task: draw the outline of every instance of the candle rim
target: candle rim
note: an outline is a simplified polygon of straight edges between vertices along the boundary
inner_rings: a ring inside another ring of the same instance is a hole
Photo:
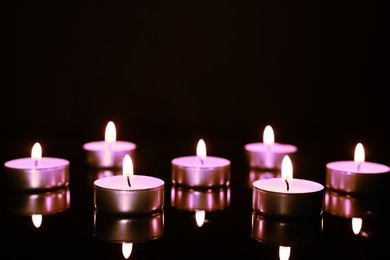
[[[137,145],[134,143],[129,141],[117,140],[111,143],[111,145],[115,147],[115,150],[111,150],[114,151],[126,151],[133,150],[137,148]],[[104,152],[109,151],[106,149],[100,149],[100,147],[99,145],[105,146],[107,145],[107,142],[103,140],[99,140],[97,141],[91,141],[83,144],[83,146],[82,146],[84,150],[96,152]],[[123,145],[126,147],[117,147],[117,145]],[[98,145],[98,146],[99,147],[95,147],[94,145]]]
[[[334,172],[344,173],[349,172],[347,173],[366,174],[389,173],[390,173],[390,167],[384,164],[366,161],[364,161],[360,163],[363,167],[360,168],[360,171],[358,171],[356,166],[356,162],[352,160],[342,160],[340,161],[336,161],[330,162],[326,164],[326,168],[333,171]],[[355,166],[356,170],[352,171],[345,169],[340,169],[336,168],[341,164],[347,164],[347,166],[351,167]],[[377,169],[375,170],[377,171],[367,171],[367,168],[364,168],[364,166],[375,166],[379,168]]]
[[[261,188],[255,185],[258,183],[263,182],[270,182],[277,181],[282,183],[283,182],[281,178],[269,178],[267,179],[261,179],[257,180],[252,183],[252,187],[257,190],[278,194],[298,195],[322,192],[325,188],[323,184],[313,181],[304,179],[294,178],[292,182],[290,184],[290,189],[288,192],[287,190],[283,191],[277,191],[265,188]],[[312,184],[316,186],[314,190],[306,191],[297,191],[291,190],[291,185],[293,185],[294,181],[297,181],[302,182],[308,184]]]
[[[270,147],[276,147],[279,149],[275,150],[271,150],[272,153],[277,154],[292,153],[297,152],[298,149],[296,145],[276,142],[270,145],[266,144],[263,142],[252,142],[254,143],[250,143],[246,144],[244,148],[248,151],[256,153],[261,153],[270,152],[265,148]],[[262,149],[256,149],[256,147],[264,148],[264,150]],[[284,148],[280,150],[279,148]]]
[[[20,170],[27,169],[35,169],[39,170],[50,169],[62,168],[66,166],[69,166],[70,162],[69,160],[61,158],[53,157],[41,157],[38,161],[38,165],[37,168],[34,164],[35,159],[34,159],[30,157],[24,157],[20,158],[12,159],[4,163],[4,166],[10,169],[22,169]],[[40,166],[39,162],[42,162],[42,160],[56,161],[60,163],[59,164],[55,166],[47,166],[43,167],[42,164]],[[20,162],[31,162],[31,166],[25,167],[18,167],[17,165],[13,165]]]
[[[94,181],[94,187],[97,188],[105,190],[117,191],[122,192],[135,192],[153,190],[158,189],[164,186],[165,184],[164,180],[161,179],[153,176],[134,174],[131,178],[134,180],[136,178],[146,179],[144,178],[154,179],[152,180],[159,183],[156,186],[144,188],[140,188],[132,186],[133,187],[127,187],[127,186],[116,188],[107,187],[106,185],[99,185],[100,182],[110,179],[119,179],[119,178],[123,179],[124,184],[125,183],[125,179],[124,179],[123,175],[117,175],[99,178]]]
[[[213,169],[224,168],[230,166],[231,164],[230,160],[227,159],[222,157],[212,156],[206,156],[206,158],[204,160],[205,163],[207,160],[208,159],[213,159],[221,161],[223,164],[215,166],[211,165],[210,166],[206,165],[202,165],[190,166],[182,165],[178,164],[178,160],[179,161],[187,159],[192,159],[199,160],[199,157],[195,155],[193,156],[183,156],[172,159],[171,164],[175,166],[175,167],[188,169],[190,168],[197,169],[195,168],[209,169]]]

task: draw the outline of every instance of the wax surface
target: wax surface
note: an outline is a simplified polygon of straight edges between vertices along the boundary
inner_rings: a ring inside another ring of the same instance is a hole
[[[324,189],[324,185],[308,180],[298,179],[294,179],[289,182],[289,188],[288,192],[286,182],[279,178],[272,178],[268,179],[264,179],[258,180],[253,182],[253,186],[261,190],[273,192],[289,193],[293,194],[304,193],[318,192]]]
[[[226,159],[218,157],[208,156],[203,160],[203,165],[200,159],[196,156],[186,156],[182,157],[176,158],[172,160],[172,164],[182,167],[193,167],[206,168],[210,168],[225,167],[230,165],[230,161]]]
[[[111,142],[110,149],[112,151],[121,151],[132,150],[136,148],[136,146],[134,143],[123,141],[116,141],[112,143]],[[85,150],[94,151],[101,151],[108,150],[108,144],[104,141],[96,141],[92,142],[89,142],[84,144],[83,147]]]
[[[297,151],[297,147],[293,145],[277,143],[275,143],[271,145],[267,145],[264,143],[259,142],[257,143],[251,143],[244,146],[247,151],[264,153],[268,152],[273,153],[292,153]]]
[[[30,157],[25,157],[27,158],[22,158],[11,160],[5,163],[5,167],[17,169],[45,169],[50,168],[63,167],[69,164],[69,161],[64,159],[48,157],[42,157],[42,158],[38,160],[38,163],[36,167],[35,164],[35,160],[34,160]]]
[[[103,188],[117,190],[138,190],[153,189],[164,185],[164,181],[158,178],[150,176],[140,175],[133,175],[130,180],[131,180],[131,187],[129,187],[126,178],[122,175],[118,175],[114,176],[106,177],[95,180],[94,185]]]
[[[357,164],[353,161],[338,161],[336,162],[332,162],[327,164],[326,167],[329,169],[337,171],[349,172],[367,174],[385,173],[390,171],[390,167],[389,167],[385,165],[376,163],[368,162],[363,162],[361,163],[359,171],[358,172]]]

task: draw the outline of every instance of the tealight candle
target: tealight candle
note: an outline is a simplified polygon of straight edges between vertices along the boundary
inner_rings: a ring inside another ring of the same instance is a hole
[[[69,161],[61,158],[46,157],[42,157],[42,148],[41,146],[37,141],[32,148],[31,157],[21,158],[15,159],[5,162],[4,167],[5,165],[4,177],[7,188],[17,190],[46,190],[55,189],[67,186],[69,183]]]
[[[187,156],[175,158],[171,161],[172,169],[172,184],[181,185],[189,187],[202,187],[204,188],[222,186],[230,184],[230,161],[224,158],[212,156],[207,156],[206,147],[204,140],[200,139],[197,146],[197,156]]]
[[[130,156],[127,154],[123,159],[123,176],[114,176],[104,177],[94,181],[94,206],[97,211],[121,215],[127,215],[148,214],[162,209],[164,204],[164,181],[155,177],[143,175],[134,175],[133,170],[133,164]]]
[[[390,167],[382,164],[365,161],[365,154],[363,145],[359,142],[355,148],[354,161],[339,161],[331,162],[326,164],[326,187],[336,191],[348,193],[375,193],[384,191],[388,186]]]
[[[263,169],[273,169],[277,170],[281,168],[281,163],[285,155],[289,155],[290,157],[297,151],[297,147],[290,144],[286,144],[275,142],[274,132],[271,126],[267,125],[264,130],[263,135],[263,142],[258,142],[246,144],[244,147],[246,152],[246,156],[249,163],[250,167],[254,168]]]
[[[293,178],[292,163],[288,155],[287,154],[282,161],[281,178],[274,178],[262,179],[254,181],[253,184],[252,203],[253,209],[265,215],[270,216],[289,217],[293,218],[310,217],[321,215],[323,210],[323,197],[324,187],[322,184],[308,180]]]
[[[105,141],[95,141],[86,143],[82,146],[86,153],[87,161],[89,166],[101,168],[118,168],[122,167],[122,161],[124,156],[128,154],[134,158],[136,146],[134,143],[126,141],[121,141],[117,140],[116,128],[113,121],[109,121],[106,127],[105,134]]]

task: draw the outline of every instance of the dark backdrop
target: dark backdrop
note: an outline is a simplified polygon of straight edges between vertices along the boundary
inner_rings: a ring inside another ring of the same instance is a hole
[[[218,146],[218,141],[234,140],[243,145],[248,142],[261,141],[265,124],[274,126],[276,141],[295,144],[302,148],[307,142],[317,149],[327,150],[324,161],[334,159],[352,159],[354,146],[360,141],[365,145],[368,160],[388,163],[388,71],[385,66],[387,49],[386,39],[387,29],[385,9],[375,1],[220,1],[131,1],[13,1],[1,4],[2,44],[1,108],[2,148],[4,161],[15,155],[4,152],[9,145],[20,146],[19,155],[27,155],[34,141],[46,142],[45,147],[52,153],[58,153],[53,143],[59,140],[76,140],[80,143],[103,138],[105,125],[111,119],[117,124],[118,138],[139,142],[156,138],[179,139],[185,141],[189,152],[201,136]]]

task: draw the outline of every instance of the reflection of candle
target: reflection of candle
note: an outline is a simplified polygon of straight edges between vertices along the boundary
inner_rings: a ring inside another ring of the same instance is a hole
[[[261,242],[272,245],[291,246],[295,246],[308,245],[321,240],[322,228],[322,216],[320,215],[311,218],[293,219],[284,219],[264,216],[255,211],[252,211],[252,232],[251,234],[253,238]]]
[[[187,156],[176,158],[171,161],[172,167],[172,183],[174,184],[192,187],[212,187],[228,185],[230,184],[230,161],[223,158],[206,155],[206,147],[204,142],[201,138],[198,143],[196,156]]]
[[[17,215],[26,216],[31,216],[34,224],[37,228],[41,225],[42,220],[42,216],[54,214],[62,212],[70,208],[70,191],[68,186],[67,187],[54,190],[35,193],[28,192],[12,191],[6,194],[6,204],[5,204],[7,212]]]
[[[390,167],[382,164],[374,163],[365,161],[364,149],[362,144],[358,143],[355,149],[354,161],[337,161],[326,164],[326,187],[336,191],[348,193],[372,193],[381,192],[388,187],[388,183],[390,175]]]
[[[263,143],[259,142],[246,144],[244,147],[246,151],[246,155],[249,162],[250,167],[262,169],[281,169],[281,163],[285,155],[291,156],[297,151],[297,147],[293,145],[287,144],[278,143],[274,141],[274,134],[273,130],[271,126],[267,125],[264,131],[263,136]]]
[[[324,202],[324,211],[336,216],[347,218],[351,218],[356,217],[363,218],[372,216],[376,214],[381,214],[384,210],[382,206],[385,201],[378,196],[360,196],[349,194],[336,192],[331,190],[327,189],[325,193]]]
[[[190,188],[181,187],[173,185],[171,189],[171,206],[182,210],[191,211],[196,211],[200,210],[207,211],[213,211],[224,210],[230,206],[230,186],[225,186],[216,188],[208,189],[203,189],[199,190]]]
[[[94,218],[94,236],[104,241],[115,243],[122,243],[122,252],[125,258],[129,257],[132,251],[133,243],[143,242],[156,239],[160,237],[164,234],[164,214],[163,210],[157,211],[156,213],[139,216],[125,217],[99,213],[95,209]]]
[[[95,167],[102,168],[118,168],[122,167],[122,162],[124,155],[128,154],[134,158],[136,146],[133,142],[122,141],[116,140],[116,131],[115,124],[111,121],[109,121],[106,127],[105,136],[105,141],[97,141],[85,143],[82,148],[86,151],[87,161],[88,165]]]
[[[95,180],[94,185],[94,204],[97,211],[105,212],[115,214],[145,214],[161,210],[164,204],[164,181],[156,177],[141,175],[132,175],[132,161],[129,155],[125,155],[123,162],[123,176],[115,176],[105,177]]]
[[[21,158],[8,161],[4,164],[5,168],[4,177],[7,184],[7,188],[18,190],[46,190],[55,189],[67,186],[69,183],[69,161],[64,159],[48,157],[42,157],[42,149],[39,143],[35,143],[32,150],[30,158]]]
[[[269,216],[296,217],[303,217],[316,216],[322,214],[323,206],[323,195],[324,187],[322,184],[308,180],[293,178],[291,160],[287,154],[282,161],[282,168],[281,172],[282,178],[272,178],[253,181],[253,188],[252,203],[253,209]]]

